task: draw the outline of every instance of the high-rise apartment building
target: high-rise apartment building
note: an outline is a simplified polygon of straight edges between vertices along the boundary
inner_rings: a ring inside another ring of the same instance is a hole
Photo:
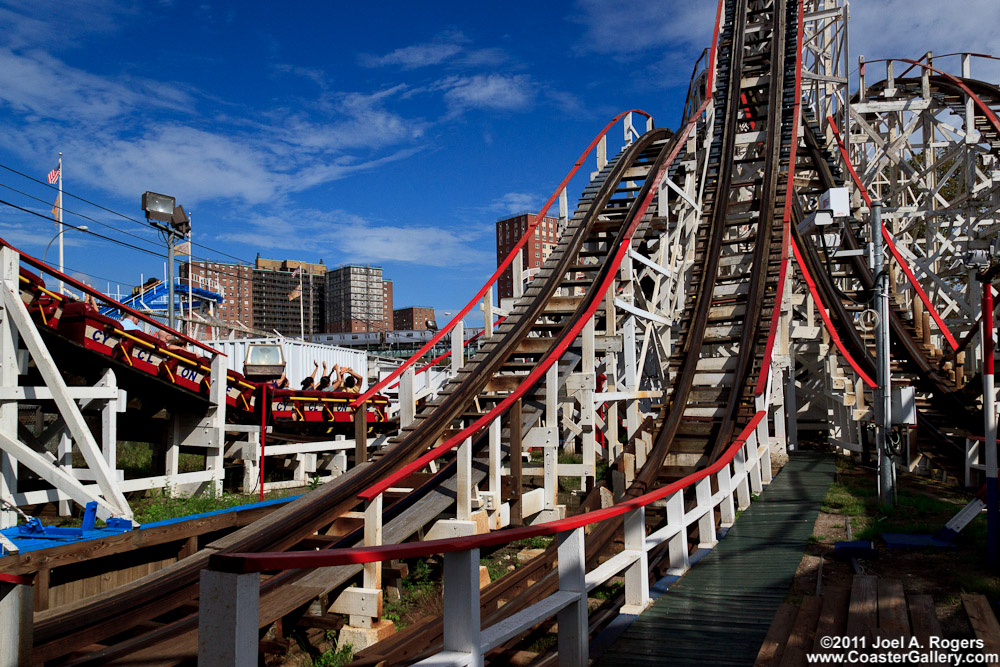
[[[408,308],[396,309],[393,313],[393,328],[396,330],[424,330],[437,328],[434,309],[429,307],[406,307]]]
[[[268,260],[258,256],[253,271],[253,319],[255,328],[264,331],[277,331],[284,336],[308,336],[323,331],[326,266],[293,260]]]
[[[533,270],[539,268],[556,246],[559,232],[559,219],[554,217],[543,217],[523,249],[522,266],[530,281]],[[498,220],[496,224],[496,241],[498,266],[517,243],[535,217],[532,212],[524,212]],[[498,280],[498,294],[500,298],[513,297],[513,267],[509,267]]]
[[[253,268],[247,265],[215,262],[198,261],[193,263],[181,262],[179,273],[179,283],[214,292],[223,296],[224,301],[215,307],[215,317],[224,324],[238,330],[254,328],[253,307]]]
[[[384,281],[381,267],[347,265],[327,272],[325,281],[326,293],[325,304],[326,308],[325,331],[329,333],[339,333],[381,331],[388,331],[393,329],[392,286],[391,281]]]

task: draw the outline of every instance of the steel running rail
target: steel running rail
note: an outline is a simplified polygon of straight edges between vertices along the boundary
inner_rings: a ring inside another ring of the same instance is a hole
[[[610,268],[595,292],[598,296],[592,300],[584,314],[578,318],[549,355],[535,366],[515,390],[488,412],[444,442],[359,494],[360,499],[370,500],[399,483],[400,481],[454,448],[508,411],[511,405],[535,385],[571,345],[601,304],[601,300],[615,280],[615,275],[631,244],[632,236],[649,208],[662,180],[710,101],[706,100],[680,134],[673,139],[673,148],[658,170],[647,193],[610,262]]]
[[[570,171],[536,216],[525,232],[493,274],[464,308],[457,313],[454,318],[414,354],[385,378],[359,396],[350,404],[354,409],[389,384],[414,364],[456,326],[487,293],[513,261],[517,254],[529,241],[531,234],[595,147],[617,121],[631,113],[638,113],[652,121],[652,116],[641,109],[632,109],[620,113],[611,120],[593,140],[579,157]]]
[[[802,79],[802,57],[804,26],[804,2],[798,2],[797,18],[796,67],[794,94],[794,107],[791,133],[792,139],[790,149],[789,165],[783,214],[781,265],[767,341],[760,373],[754,389],[755,396],[761,396],[766,390],[767,378],[764,368],[769,367],[782,308],[781,307],[784,292],[789,259],[790,223],[792,215],[792,203],[794,199],[794,179],[798,142],[798,131],[801,113]]]
[[[304,551],[212,554],[209,558],[209,568],[234,573],[273,572],[302,568],[306,569],[410,558],[506,544],[527,538],[552,535],[615,518],[633,510],[645,507],[720,471],[733,460],[742,447],[747,444],[760,422],[766,415],[766,411],[758,411],[724,452],[714,463],[692,474],[627,501],[579,515],[525,527],[513,528],[472,536],[399,544],[390,544],[367,547]]]

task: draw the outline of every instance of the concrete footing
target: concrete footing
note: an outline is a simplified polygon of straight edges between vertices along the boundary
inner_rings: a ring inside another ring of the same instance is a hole
[[[389,620],[381,620],[372,624],[372,628],[364,628],[345,626],[340,630],[338,637],[338,650],[349,644],[351,645],[354,652],[358,652],[375,644],[391,636],[395,631],[394,623]]]

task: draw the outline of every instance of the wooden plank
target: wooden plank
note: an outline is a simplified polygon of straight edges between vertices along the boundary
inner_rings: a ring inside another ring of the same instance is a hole
[[[820,615],[822,602],[821,598],[814,596],[806,596],[801,604],[780,662],[781,667],[795,667],[806,664],[806,652],[811,650],[815,637],[814,637]]]
[[[882,635],[891,638],[908,638],[910,634],[910,628],[907,616],[905,598],[901,581],[894,579],[879,579],[877,584],[878,592],[878,627]]]
[[[512,404],[508,414],[509,452],[511,476],[514,480],[514,495],[510,507],[510,522],[512,526],[522,526],[524,515],[521,502],[522,490],[522,461],[521,452],[522,430],[522,403],[519,399]]]
[[[943,637],[941,626],[936,614],[936,609],[931,595],[922,595],[909,595],[907,599],[913,634],[924,648],[920,653],[928,654],[929,643],[930,637]],[[940,662],[928,662],[927,665],[940,665]]]
[[[985,643],[981,653],[986,654],[1000,654],[1000,626],[985,596],[978,594],[963,594],[961,597],[976,637]],[[990,663],[994,665],[999,663]]]
[[[793,604],[783,603],[779,608],[768,630],[767,634],[758,654],[754,667],[763,667],[776,666],[780,664],[781,657],[794,623],[797,612],[797,608]]]
[[[34,611],[42,611],[49,608],[49,598],[50,568],[44,568],[38,571],[33,581],[34,595]]]
[[[877,576],[858,575],[853,578],[846,631],[846,635],[850,637],[858,637],[869,636],[870,630],[876,628],[878,619],[877,614]]]
[[[825,590],[813,648],[813,652],[824,653],[830,651],[821,646],[821,637],[841,636],[845,634],[848,613],[849,593],[847,589],[838,587],[832,588],[827,587]]]

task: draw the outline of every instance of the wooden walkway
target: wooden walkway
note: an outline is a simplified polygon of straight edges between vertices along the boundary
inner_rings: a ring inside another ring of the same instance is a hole
[[[789,462],[746,512],[742,513],[725,538],[630,625],[610,649],[597,661],[598,665],[636,667],[643,665],[753,665],[773,619],[784,601],[812,530],[823,498],[834,479],[835,467],[832,457],[805,451],[793,453]]]
[[[968,641],[970,637],[949,636],[942,631],[932,597],[926,594],[905,594],[901,580],[865,575],[853,576],[851,589],[833,587],[824,589],[822,596],[804,596],[800,604],[783,603],[774,618],[756,659],[755,667],[796,667],[807,664],[808,653],[844,655],[847,651],[842,646],[824,647],[825,637],[849,638],[847,646],[862,655],[877,656],[889,653],[915,653],[921,656],[904,664],[942,665],[942,655],[1000,654],[1000,626],[986,597],[980,594],[961,594],[962,604],[975,638],[983,642],[982,650],[972,646],[957,650],[936,648],[932,637]],[[979,659],[963,659],[971,664],[983,664]]]

